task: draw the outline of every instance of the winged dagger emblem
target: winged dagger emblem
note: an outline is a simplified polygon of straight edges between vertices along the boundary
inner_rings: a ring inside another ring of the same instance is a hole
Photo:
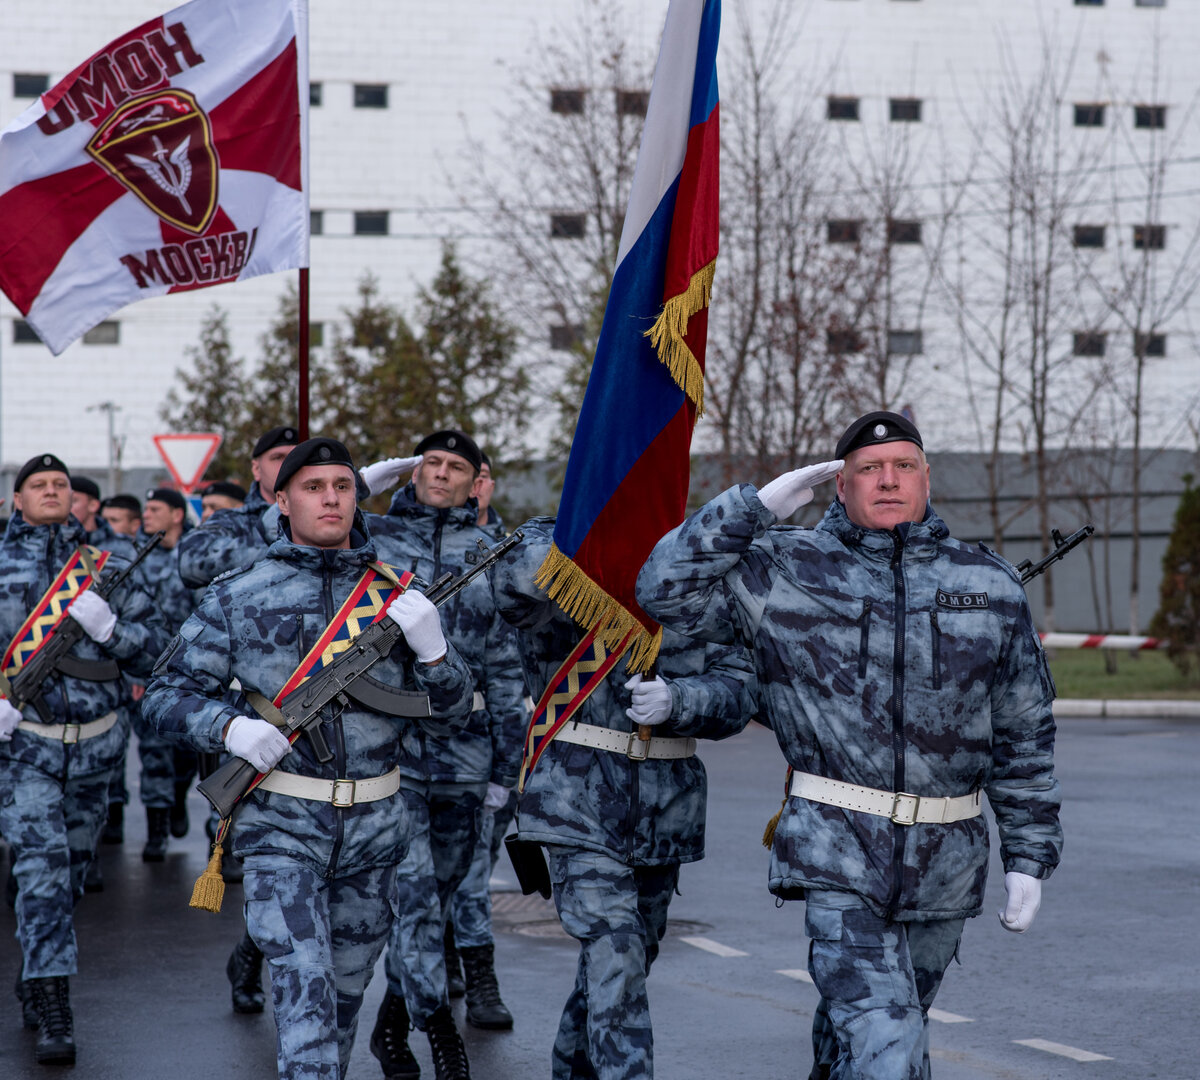
[[[152,139],[154,147],[152,160],[129,151],[126,155],[129,161],[140,168],[166,193],[178,199],[183,209],[184,215],[190,217],[192,212],[186,196],[193,170],[188,156],[191,139],[189,134],[169,153],[156,134]]]

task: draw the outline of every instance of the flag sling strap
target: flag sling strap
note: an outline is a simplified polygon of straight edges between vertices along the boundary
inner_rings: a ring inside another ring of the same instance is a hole
[[[525,741],[518,790],[522,792],[542,753],[566,723],[582,706],[630,647],[636,635],[634,629],[628,632],[613,651],[608,651],[597,634],[599,626],[593,626],[557,670],[541,696],[531,718]]]

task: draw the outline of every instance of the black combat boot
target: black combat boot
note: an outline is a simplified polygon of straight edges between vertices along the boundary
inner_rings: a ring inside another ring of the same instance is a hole
[[[39,1019],[35,1050],[35,1056],[38,1063],[47,1064],[75,1064],[76,1050],[73,1034],[73,1018],[69,1003],[68,979],[64,976],[25,980]]]
[[[19,966],[15,984],[15,993],[22,1007],[23,1025],[28,1030],[37,1030],[39,1023],[39,1017],[28,985],[22,976],[22,968]]]
[[[102,869],[97,852],[89,862],[84,877],[84,893],[98,893],[104,891],[104,883]]]
[[[462,998],[466,991],[466,987],[459,955],[455,942],[453,928],[448,921],[444,933],[444,958],[446,970],[448,995],[450,999]]]
[[[448,1005],[441,1005],[428,1019],[425,1030],[428,1037],[435,1070],[436,1080],[470,1080],[469,1064],[464,1043],[456,1026]]]
[[[176,838],[183,838],[188,834],[190,824],[187,807],[187,796],[191,781],[183,784],[176,782],[174,803],[170,809],[170,835]]]
[[[369,1046],[371,1053],[379,1060],[386,1080],[419,1080],[420,1067],[408,1044],[410,1021],[404,998],[394,994],[390,990],[386,993],[380,1008]]]
[[[232,1008],[235,1012],[241,1014],[263,1013],[265,1001],[262,984],[262,970],[263,956],[247,933],[235,947],[227,963],[226,973],[231,985]]]
[[[147,840],[142,853],[143,862],[163,862],[166,855],[170,830],[170,809],[165,807],[147,807]]]
[[[477,1028],[488,1030],[510,1030],[513,1026],[513,1017],[501,999],[494,967],[494,944],[482,946],[461,948],[461,954],[465,973],[467,1010],[466,1015],[467,1022]]]
[[[108,804],[106,822],[101,835],[102,843],[111,845],[123,843],[124,836],[123,825],[123,816],[124,804],[119,802],[112,802]]]

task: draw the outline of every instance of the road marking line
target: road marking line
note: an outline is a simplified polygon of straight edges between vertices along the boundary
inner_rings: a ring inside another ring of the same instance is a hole
[[[813,980],[809,973],[803,969],[782,969],[775,973],[812,985]]]
[[[927,1014],[930,1019],[943,1023],[950,1024],[975,1022],[970,1018],[938,1009],[930,1008]]]
[[[1035,1038],[1026,1040],[1013,1040],[1016,1044],[1025,1046],[1072,1059],[1079,1062],[1092,1062],[1108,1060],[1114,1060],[1109,1057],[1044,1039]]]
[[[708,938],[700,936],[686,936],[680,938],[681,941],[701,950],[726,958],[743,957],[749,954],[719,943]]]

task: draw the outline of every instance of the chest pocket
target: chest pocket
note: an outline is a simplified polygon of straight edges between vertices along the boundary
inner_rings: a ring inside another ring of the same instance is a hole
[[[956,611],[935,608],[929,612],[930,673],[933,689],[939,690],[946,686],[961,689],[980,682],[988,686],[999,657],[1000,641],[999,620],[990,610]]]

